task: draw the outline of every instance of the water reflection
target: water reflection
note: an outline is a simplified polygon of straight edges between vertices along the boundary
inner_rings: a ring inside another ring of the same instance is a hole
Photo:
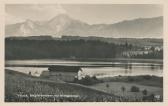
[[[95,75],[99,77],[103,77],[118,76],[118,75],[125,76],[143,75],[149,75],[162,76],[163,70],[162,71],[161,66],[137,66],[129,64],[126,64],[122,67],[105,67],[99,68],[101,67],[97,68],[83,68],[84,71],[86,75],[91,75],[91,76]]]
[[[82,68],[83,71],[85,75],[89,75],[91,76],[95,75],[99,77],[102,77],[117,76],[119,75],[124,76],[143,75],[151,75],[162,76],[163,70],[163,64],[147,63],[129,63],[109,62],[76,62],[67,62],[69,63],[64,62],[62,63],[58,61],[52,63],[52,61],[51,61],[46,64],[54,64],[56,65],[61,64],[68,65],[72,64],[79,65],[101,65],[101,67],[88,67]],[[49,69],[47,68],[29,67],[5,67],[8,69],[14,70],[26,73],[29,74],[27,73],[31,72],[31,74],[38,76],[40,75],[42,71],[45,71]],[[39,64],[45,64],[47,63],[45,61],[43,62],[37,63],[39,62],[29,61],[30,62],[24,61],[27,62],[26,64],[35,64],[36,62],[37,66]],[[10,64],[14,64],[16,62],[10,62]],[[20,61],[19,63],[17,60],[16,64],[20,64]],[[25,63],[24,64],[26,63],[22,62],[21,63]]]
[[[128,64],[128,63],[124,65],[125,70],[125,74],[131,73],[132,71],[132,64]]]

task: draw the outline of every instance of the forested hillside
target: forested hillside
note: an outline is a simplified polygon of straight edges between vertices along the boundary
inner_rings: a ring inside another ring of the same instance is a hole
[[[77,59],[81,58],[85,59],[90,58],[121,58],[124,51],[125,52],[129,51],[134,51],[140,49],[143,51],[142,49],[144,49],[142,47],[138,47],[130,44],[126,42],[123,44],[121,44],[109,43],[97,40],[65,40],[20,40],[6,39],[5,42],[5,58],[8,59],[53,59],[62,58]],[[154,49],[151,53],[150,51],[147,55],[135,55],[134,58],[144,58],[142,57],[149,58],[162,58],[163,56],[163,51],[159,52],[155,52]]]

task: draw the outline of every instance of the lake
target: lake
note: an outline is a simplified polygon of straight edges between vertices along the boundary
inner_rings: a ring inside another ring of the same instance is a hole
[[[107,77],[111,77],[120,75],[123,76],[127,76],[144,75],[148,75],[163,76],[163,64],[161,63],[156,63],[148,62],[150,63],[144,62],[113,62],[102,62],[104,61],[98,62],[86,62],[65,60],[44,60],[40,59],[42,60],[9,60],[5,61],[5,65],[6,65],[5,69],[9,69],[21,72],[28,74],[30,72],[35,76],[40,76],[40,75],[43,71],[47,71],[49,69],[46,67],[21,67],[17,67],[17,65],[38,65],[38,66],[43,65],[59,65],[78,66],[84,66],[82,69],[85,75],[89,75],[91,76],[95,75],[98,77],[96,78]],[[16,65],[15,67],[9,65]],[[91,66],[96,66],[94,67],[89,67]]]

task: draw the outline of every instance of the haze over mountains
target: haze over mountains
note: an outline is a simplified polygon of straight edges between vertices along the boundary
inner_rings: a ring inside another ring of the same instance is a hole
[[[5,29],[5,33],[6,37],[13,36],[31,36],[50,35],[56,37],[64,35],[76,36],[80,36],[84,37],[89,36],[110,37],[119,38],[162,38],[163,34],[163,17],[144,18],[140,18],[132,20],[124,20],[124,21],[112,24],[95,24],[91,25],[87,23],[72,18],[65,14],[60,14],[47,21],[38,21],[26,20],[25,22],[8,25],[6,25]]]

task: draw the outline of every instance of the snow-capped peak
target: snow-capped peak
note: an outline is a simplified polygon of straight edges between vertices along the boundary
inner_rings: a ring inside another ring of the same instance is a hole
[[[24,24],[25,25],[30,28],[33,29],[34,27],[34,22],[32,21],[33,20],[27,19]]]

